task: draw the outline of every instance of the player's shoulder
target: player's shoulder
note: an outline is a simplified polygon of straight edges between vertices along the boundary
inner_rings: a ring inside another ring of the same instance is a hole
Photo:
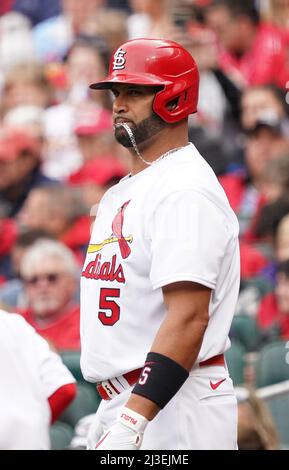
[[[163,168],[159,168],[158,173],[158,184],[151,189],[152,197],[158,203],[167,200],[177,194],[180,196],[177,199],[180,205],[189,205],[194,200],[201,204],[203,200],[205,205],[209,204],[219,211],[237,225],[234,214],[231,208],[226,195],[214,172],[210,166],[198,151],[194,145],[191,143],[174,154],[171,155],[167,162],[163,162]]]
[[[0,310],[0,320],[2,324],[24,324],[26,323],[22,316],[16,313],[11,313],[5,310],[1,309]]]
[[[0,328],[2,332],[6,331],[6,332],[10,331],[11,333],[20,334],[30,334],[35,331],[34,330],[19,313],[11,313],[4,310],[0,310]]]
[[[221,187],[213,170],[201,155],[193,144],[189,143],[189,144],[171,155],[167,158],[160,162],[161,164],[158,169],[158,176],[159,180],[158,189],[165,192],[184,191],[188,190],[205,193],[222,193]]]

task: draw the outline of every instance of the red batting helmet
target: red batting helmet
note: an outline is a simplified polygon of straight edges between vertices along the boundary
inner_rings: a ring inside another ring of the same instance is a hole
[[[106,79],[92,84],[89,88],[98,89],[110,89],[114,83],[133,84],[137,85],[162,86],[161,90],[156,92],[153,107],[154,112],[167,122],[172,123],[179,121],[185,118],[189,115],[197,111],[199,81],[199,75],[197,66],[190,53],[179,44],[173,41],[158,39],[136,39],[127,42],[120,46],[114,54],[110,62],[109,73]],[[174,109],[169,109],[168,104],[177,99]]]

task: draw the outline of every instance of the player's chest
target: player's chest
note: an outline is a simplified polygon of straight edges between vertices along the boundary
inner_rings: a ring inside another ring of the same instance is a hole
[[[97,216],[95,220],[91,237],[87,252],[84,269],[87,275],[92,272],[99,273],[102,280],[117,281],[122,282],[128,272],[143,273],[149,269],[149,247],[150,243],[145,220],[147,214],[138,197],[130,198],[125,196],[104,200],[98,209]]]

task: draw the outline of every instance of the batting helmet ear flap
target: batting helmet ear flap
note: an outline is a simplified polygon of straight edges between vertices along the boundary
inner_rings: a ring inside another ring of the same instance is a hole
[[[166,85],[165,89],[157,92],[153,103],[153,111],[157,114],[164,120],[169,123],[177,122],[186,118],[189,114],[197,112],[198,91],[198,87],[187,87],[187,81],[181,81],[176,82],[171,85]],[[177,99],[177,105],[170,108],[169,104]]]

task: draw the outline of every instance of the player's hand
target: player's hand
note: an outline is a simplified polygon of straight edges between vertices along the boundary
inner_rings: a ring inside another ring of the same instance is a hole
[[[98,441],[96,441],[95,450],[136,450],[140,449],[142,443],[144,431],[149,421],[141,415],[128,408],[123,408],[117,421],[108,429],[103,433]]]
[[[88,432],[87,437],[87,450],[95,450],[96,443],[98,442],[104,431],[103,425],[101,423],[97,417],[98,416],[94,416],[94,418]]]

